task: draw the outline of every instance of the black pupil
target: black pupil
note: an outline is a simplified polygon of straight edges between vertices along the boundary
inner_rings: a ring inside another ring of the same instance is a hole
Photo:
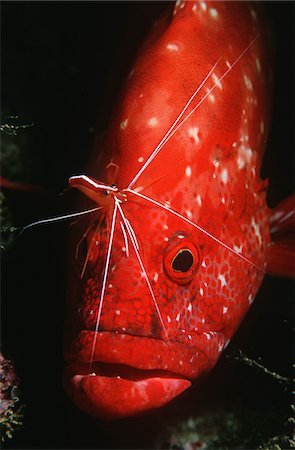
[[[174,271],[181,272],[186,272],[192,267],[194,260],[192,253],[188,250],[181,250],[174,259],[172,263],[172,267]]]

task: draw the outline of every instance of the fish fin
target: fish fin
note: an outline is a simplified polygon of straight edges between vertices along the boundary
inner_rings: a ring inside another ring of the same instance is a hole
[[[50,193],[46,191],[46,189],[41,186],[29,183],[27,183],[11,181],[7,178],[1,175],[0,178],[0,185],[1,189],[5,189],[11,191],[15,191],[23,193],[38,194],[45,195]]]
[[[270,217],[270,225],[271,241],[267,258],[267,273],[276,276],[295,278],[295,194],[293,194],[287,198],[274,208]]]

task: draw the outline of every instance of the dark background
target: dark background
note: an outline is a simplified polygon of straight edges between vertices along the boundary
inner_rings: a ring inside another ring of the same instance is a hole
[[[151,416],[108,423],[99,422],[76,409],[66,397],[61,387],[62,355],[62,330],[64,315],[67,225],[62,223],[33,229],[12,243],[2,256],[2,335],[3,351],[14,360],[21,382],[21,396],[26,406],[25,425],[5,447],[13,448],[152,448],[166,425],[189,416],[213,412],[217,409],[243,411],[250,423],[249,430],[258,425],[257,446],[260,438],[257,416],[261,419],[260,428],[269,437],[282,431],[284,421],[289,415],[290,400],[288,390],[272,378],[233,360],[237,347],[267,367],[285,376],[291,376],[291,302],[294,292],[290,281],[266,277],[254,304],[236,336],[214,370],[199,386],[185,394],[162,411]],[[34,220],[74,210],[74,200],[71,193],[58,196],[66,187],[69,176],[83,171],[91,145],[94,127],[105,129],[113,102],[139,45],[152,23],[169,4],[159,2],[1,2],[2,36],[2,113],[1,122],[9,123],[11,115],[19,115],[18,123],[34,123],[34,127],[25,129],[17,136],[3,136],[5,158],[2,174],[13,180],[33,183],[47,189],[43,194],[5,191],[6,203],[13,217],[13,225],[22,226]],[[270,179],[269,205],[273,206],[294,191],[293,177],[294,111],[294,4],[281,2],[264,3],[264,9],[274,36],[274,98],[272,124],[262,175]],[[12,144],[17,145],[18,170],[13,169],[7,148]]]

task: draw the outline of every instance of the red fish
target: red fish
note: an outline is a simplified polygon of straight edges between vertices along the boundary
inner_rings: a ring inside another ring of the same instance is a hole
[[[250,2],[178,1],[173,10],[158,22],[145,42],[131,71],[110,121],[110,126],[99,152],[96,145],[87,175],[71,177],[70,185],[82,191],[92,211],[72,225],[71,238],[69,294],[64,353],[68,364],[64,376],[65,391],[81,409],[101,419],[114,419],[141,413],[161,407],[191,386],[192,382],[211,370],[252,304],[265,272],[294,275],[294,268],[284,262],[291,243],[289,232],[294,224],[294,199],[290,199],[272,212],[266,204],[267,181],[259,177],[270,117],[270,62],[257,11]]]

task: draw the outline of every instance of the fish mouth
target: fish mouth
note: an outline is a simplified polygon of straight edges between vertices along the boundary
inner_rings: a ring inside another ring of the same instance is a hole
[[[113,420],[148,412],[156,408],[163,406],[192,385],[190,381],[175,374],[160,370],[148,371],[140,370],[129,366],[96,362],[92,364],[91,372],[89,375],[89,364],[86,363],[69,365],[65,370],[64,375],[64,384],[65,390],[68,395],[77,406],[85,412],[99,419],[106,420]]]
[[[191,386],[191,379],[207,372],[211,369],[212,363],[202,350],[193,346],[187,346],[180,342],[169,342],[158,339],[104,331],[98,332],[84,330],[77,334],[67,333],[65,337],[65,358],[68,364],[64,372],[63,382],[66,393],[78,407],[91,415],[104,420],[113,420],[149,412],[166,404]],[[94,360],[90,366],[91,354]]]

